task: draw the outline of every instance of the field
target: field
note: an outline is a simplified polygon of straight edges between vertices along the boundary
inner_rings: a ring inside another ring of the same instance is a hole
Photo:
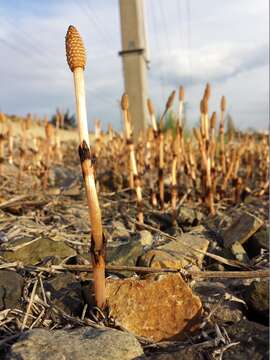
[[[175,91],[170,95],[162,116],[157,121],[152,101],[148,101],[150,122],[147,131],[134,142],[127,94],[122,97],[123,133],[117,133],[110,126],[107,132],[101,131],[101,124],[97,121],[94,134],[90,134],[90,161],[94,176],[102,222],[103,243],[100,252],[93,250],[96,224],[83,179],[88,179],[81,154],[83,177],[78,152],[78,135],[76,129],[64,129],[63,115],[58,112],[56,124],[32,118],[30,114],[25,118],[16,118],[1,113],[0,162],[0,345],[2,355],[14,360],[20,353],[23,359],[37,358],[42,341],[54,351],[73,353],[81,359],[89,353],[95,358],[92,342],[86,344],[79,338],[88,336],[85,331],[106,333],[107,344],[116,342],[119,353],[107,357],[103,354],[100,358],[195,359],[230,359],[251,358],[266,359],[268,350],[269,272],[268,176],[269,154],[268,134],[225,130],[226,98],[222,97],[220,111],[209,116],[208,101],[211,90],[207,84],[200,110],[200,127],[187,131],[182,116],[184,101],[184,90],[180,87],[178,100]],[[106,293],[106,304],[97,305],[99,300],[97,288],[93,286],[93,270],[96,285],[105,257]],[[170,127],[166,126],[166,120],[174,100],[179,102],[179,113],[170,115],[173,120]],[[120,351],[126,343],[125,355]]]

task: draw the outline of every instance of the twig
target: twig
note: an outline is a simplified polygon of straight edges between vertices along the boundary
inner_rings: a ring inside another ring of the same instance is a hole
[[[197,271],[181,269],[173,268],[156,268],[133,266],[129,266],[107,265],[105,270],[116,272],[127,271],[141,273],[179,273],[189,277],[196,278],[236,278],[243,279],[262,278],[266,278],[270,277],[270,269],[266,269],[243,271]],[[52,272],[64,271],[87,272],[93,272],[92,266],[88,265],[65,265],[67,264],[59,265],[53,265],[46,267],[42,267],[38,266],[30,265],[23,266],[21,262],[13,263],[6,264],[6,268],[11,267],[15,268],[17,264],[22,268],[29,271],[42,271],[51,273]]]
[[[23,195],[17,196],[6,201],[1,203],[0,205],[0,209],[3,209],[13,204],[14,206],[14,204],[19,202],[29,197],[29,196],[33,196],[32,195],[28,194],[27,195]]]
[[[35,295],[38,282],[38,280],[36,280],[34,284],[33,288],[29,302],[25,316],[23,320],[22,327],[21,326],[21,331],[23,331],[26,325],[26,324],[28,317],[29,314],[34,300],[34,297]]]

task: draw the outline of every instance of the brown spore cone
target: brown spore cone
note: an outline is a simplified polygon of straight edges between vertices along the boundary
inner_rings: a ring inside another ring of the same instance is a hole
[[[67,32],[66,37],[66,55],[68,64],[72,72],[73,72],[75,68],[80,68],[84,69],[86,64],[86,53],[82,38],[77,30],[74,26],[70,25]]]

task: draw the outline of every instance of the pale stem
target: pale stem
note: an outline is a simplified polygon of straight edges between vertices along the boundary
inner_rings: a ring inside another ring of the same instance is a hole
[[[83,143],[84,140],[90,149],[87,120],[86,104],[85,87],[84,76],[84,72],[82,68],[76,68],[73,72],[75,90],[76,104],[76,109],[78,125],[79,135],[79,143]]]

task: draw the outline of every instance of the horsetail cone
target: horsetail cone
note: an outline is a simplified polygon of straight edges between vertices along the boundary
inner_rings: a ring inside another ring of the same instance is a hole
[[[180,101],[184,101],[185,96],[184,87],[182,86],[180,86],[179,91],[179,99]]]
[[[211,85],[208,83],[207,82],[205,90],[204,95],[205,98],[209,99],[211,94]]]
[[[127,94],[125,93],[124,93],[121,100],[121,107],[123,111],[125,111],[129,109],[129,99]]]
[[[220,103],[221,109],[222,110],[220,111],[225,112],[226,108],[226,100],[225,96],[222,96],[221,101],[221,105]]]
[[[70,25],[67,32],[65,40],[66,46],[66,53],[67,61],[71,71],[73,72],[75,68],[80,68],[84,69],[86,64],[86,53],[82,38],[77,30],[74,26]]]
[[[205,109],[204,104],[205,106],[204,100],[203,98],[200,102],[200,110],[201,114],[204,114],[205,113]]]
[[[47,138],[50,139],[53,137],[54,131],[53,125],[51,123],[47,123],[45,126],[45,133]]]
[[[147,104],[148,110],[150,115],[154,115],[155,113],[154,107],[152,102],[150,98],[147,99]]]
[[[204,97],[202,101],[203,101],[203,108],[204,112],[202,113],[207,114],[208,114],[208,98],[206,97]]]
[[[176,92],[175,90],[173,91],[172,92],[169,97],[166,104],[166,109],[170,109],[172,107]]]
[[[213,112],[213,113],[210,120],[211,128],[215,128],[216,126],[216,112]]]
[[[87,145],[90,146],[89,141],[88,128],[87,121],[86,100],[85,91],[84,70],[86,63],[86,53],[84,45],[81,37],[78,31],[74,26],[70,25],[67,32],[65,40],[66,48],[66,55],[68,64],[73,74],[74,80],[75,91],[76,105],[76,110],[78,125],[80,143],[86,141]]]

